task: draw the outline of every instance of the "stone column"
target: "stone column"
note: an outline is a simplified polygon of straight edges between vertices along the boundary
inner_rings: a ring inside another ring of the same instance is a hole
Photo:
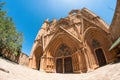
[[[75,53],[77,57],[78,55],[77,59],[78,63],[78,66],[76,66],[80,68],[78,69],[79,71],[77,72],[82,73],[81,65],[82,67],[81,62],[81,53],[78,49]]]
[[[50,73],[55,72],[55,70],[54,67],[55,69],[54,62],[54,58],[52,57],[42,57],[41,60],[41,71],[49,72]]]
[[[36,63],[35,56],[33,55],[29,57],[29,67],[33,69],[38,69],[36,67]]]
[[[85,57],[86,64],[87,70],[87,72],[91,71],[90,67],[89,60],[86,50],[86,48],[82,48],[82,51]]]
[[[41,57],[40,67],[40,71],[45,72],[46,66],[46,57],[44,56]]]

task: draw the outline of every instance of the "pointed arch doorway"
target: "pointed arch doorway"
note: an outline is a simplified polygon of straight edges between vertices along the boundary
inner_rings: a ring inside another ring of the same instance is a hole
[[[92,45],[95,51],[95,55],[96,55],[99,66],[99,67],[103,66],[107,64],[106,60],[103,49],[102,48],[100,42],[95,39],[92,40]]]
[[[98,61],[100,67],[103,66],[107,64],[103,50],[100,48],[96,49],[95,51]]]
[[[56,55],[57,53],[56,58],[56,72],[59,73],[72,73],[73,72],[72,59],[72,55],[71,57],[72,53],[72,52],[70,48],[64,44],[61,44],[59,48],[58,49]]]

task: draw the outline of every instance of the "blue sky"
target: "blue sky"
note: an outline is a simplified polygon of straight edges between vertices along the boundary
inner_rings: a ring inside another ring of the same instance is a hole
[[[48,18],[51,20],[54,18],[59,19],[64,17],[68,15],[68,11],[69,12],[73,9],[83,9],[81,8],[85,7],[89,9],[99,16],[108,24],[110,24],[112,20],[112,16],[113,17],[116,4],[116,0],[0,0],[6,2],[6,4],[3,9],[7,11],[7,15],[12,17],[14,22],[16,26],[18,31],[23,32],[24,36],[24,41],[22,47],[22,52],[23,52],[29,55],[35,38],[37,34],[37,33],[45,19]]]

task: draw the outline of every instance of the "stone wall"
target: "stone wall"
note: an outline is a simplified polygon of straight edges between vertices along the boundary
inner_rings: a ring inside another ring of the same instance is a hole
[[[16,55],[7,51],[5,48],[1,53],[0,51],[0,56],[9,60],[13,62],[18,63],[19,59],[19,55]]]
[[[29,57],[24,53],[20,53],[19,60],[19,64],[22,65],[28,66],[29,61]]]
[[[6,59],[19,64],[23,65],[28,66],[29,60],[29,55],[28,57],[25,53],[21,53],[18,55],[17,56],[12,53],[4,52],[4,54],[2,53],[0,53],[0,56]]]

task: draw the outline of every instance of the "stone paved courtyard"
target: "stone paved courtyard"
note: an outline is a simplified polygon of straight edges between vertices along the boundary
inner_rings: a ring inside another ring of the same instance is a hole
[[[33,70],[24,66],[16,64],[4,59],[0,58],[0,80],[120,80],[120,61],[119,63],[109,64],[94,71],[86,73],[78,74],[64,74],[52,73],[48,73],[40,72],[36,70]]]

